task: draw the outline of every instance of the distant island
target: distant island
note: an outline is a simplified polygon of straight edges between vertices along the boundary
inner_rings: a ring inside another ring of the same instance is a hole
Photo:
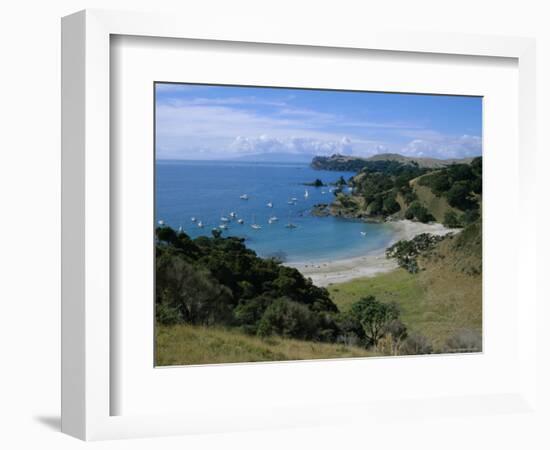
[[[382,161],[394,161],[403,164],[416,166],[422,168],[434,169],[446,167],[455,164],[468,164],[472,162],[473,158],[454,159],[439,159],[433,158],[411,157],[390,153],[385,153],[372,156],[367,158],[337,154],[330,156],[315,156],[311,162],[311,167],[318,170],[325,170],[348,171],[358,172],[369,164],[369,162]]]

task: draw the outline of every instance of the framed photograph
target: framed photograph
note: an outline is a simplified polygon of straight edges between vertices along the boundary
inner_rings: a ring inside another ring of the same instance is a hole
[[[418,416],[435,404],[441,415],[493,414],[505,408],[518,414],[532,410],[536,396],[536,310],[532,192],[530,174],[534,165],[534,41],[520,38],[386,32],[314,34],[253,24],[237,29],[193,23],[192,19],[145,14],[83,11],[62,19],[63,65],[63,246],[62,431],[86,440],[357,422],[382,416],[391,422],[406,414]],[[395,401],[405,406],[395,413]]]

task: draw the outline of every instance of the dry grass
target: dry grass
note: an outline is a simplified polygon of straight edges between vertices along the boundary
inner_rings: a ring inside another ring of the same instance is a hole
[[[249,362],[272,361],[305,360],[373,356],[374,354],[358,347],[302,341],[275,337],[264,339],[244,334],[237,330],[187,325],[176,325],[172,326],[157,326],[155,343],[156,347],[156,366]]]
[[[459,237],[443,240],[431,256],[418,260],[423,270],[415,276],[400,268],[392,272],[373,277],[357,279],[346,283],[332,285],[328,288],[334,301],[342,311],[348,310],[352,303],[367,295],[372,295],[384,302],[396,302],[401,310],[401,318],[410,331],[422,334],[430,340],[436,351],[441,351],[449,338],[462,330],[469,330],[480,333],[482,329],[482,277],[476,268],[481,266],[480,242],[475,242],[475,236],[469,238],[465,248],[459,248],[464,239]]]
[[[460,216],[461,211],[455,208],[451,207],[444,196],[437,197],[429,187],[420,185],[417,181],[422,177],[419,177],[411,180],[410,184],[417,196],[420,203],[427,208],[430,213],[434,216],[437,222],[443,223],[445,214],[446,212],[453,211]]]

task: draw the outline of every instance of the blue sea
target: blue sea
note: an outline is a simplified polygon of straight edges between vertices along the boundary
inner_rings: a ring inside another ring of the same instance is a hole
[[[236,236],[244,238],[248,247],[254,249],[260,257],[277,257],[288,263],[320,262],[360,256],[372,251],[387,247],[392,239],[392,230],[387,224],[376,224],[332,217],[316,217],[310,214],[314,204],[331,202],[333,194],[329,192],[330,186],[316,188],[303,185],[318,178],[325,183],[335,182],[342,174],[346,180],[354,173],[314,170],[307,164],[297,163],[214,161],[178,161],[156,160],[156,219],[176,229],[182,227],[183,231],[192,237],[211,236],[211,229],[225,223],[228,228],[222,232],[224,236]],[[252,229],[251,224],[260,225],[260,229]],[[289,223],[295,224],[295,228],[285,227]],[[273,215],[279,219],[269,223]],[[239,224],[236,219],[242,219],[245,224]],[[240,199],[246,193],[248,200]],[[199,220],[203,225],[203,229],[198,226]],[[230,217],[231,212],[235,213],[235,218]],[[222,221],[222,217],[227,218],[228,222]]]

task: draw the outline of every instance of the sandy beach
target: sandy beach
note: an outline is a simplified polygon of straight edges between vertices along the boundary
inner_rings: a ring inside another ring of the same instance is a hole
[[[304,263],[286,264],[289,266],[296,268],[305,276],[311,278],[314,283],[318,286],[328,286],[329,284],[346,282],[356,278],[372,276],[393,270],[398,267],[396,261],[385,257],[385,249],[381,249],[359,257],[329,261],[324,261],[313,263]],[[395,232],[394,238],[389,245],[404,239],[408,240],[422,233],[428,233],[436,235],[444,235],[450,232],[455,233],[461,231],[457,229],[449,229],[438,223],[428,224],[421,223],[408,220],[401,220],[387,224],[394,228]]]

